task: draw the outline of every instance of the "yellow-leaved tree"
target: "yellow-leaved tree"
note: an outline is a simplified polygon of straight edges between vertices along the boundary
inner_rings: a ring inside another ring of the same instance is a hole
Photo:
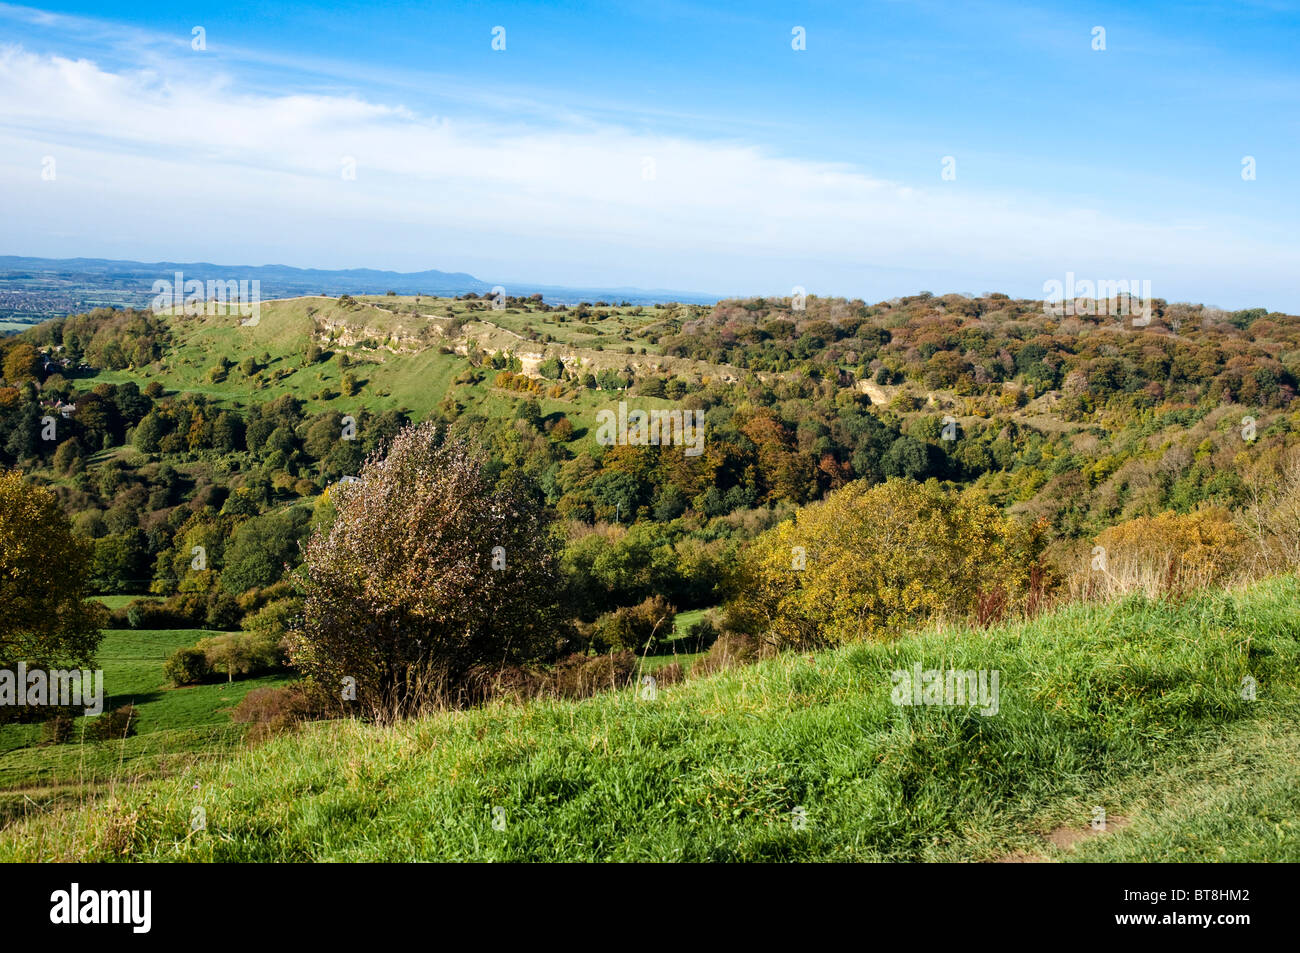
[[[1246,536],[1236,527],[1233,515],[1222,508],[1206,507],[1188,514],[1165,511],[1151,517],[1138,517],[1105,529],[1098,535],[1088,563],[1078,563],[1071,587],[1079,597],[1104,598],[1140,591],[1155,599],[1167,595],[1179,595],[1198,588],[1226,584],[1247,566],[1249,554]]]
[[[1045,580],[1039,558],[1043,543],[1041,526],[1021,528],[998,509],[973,497],[946,490],[933,481],[923,484],[897,478],[871,487],[862,481],[849,484],[760,536],[741,558],[735,598],[729,607],[731,620],[777,646],[812,646],[874,637],[920,626],[937,619],[960,620],[974,616],[1001,615],[1040,591]]]

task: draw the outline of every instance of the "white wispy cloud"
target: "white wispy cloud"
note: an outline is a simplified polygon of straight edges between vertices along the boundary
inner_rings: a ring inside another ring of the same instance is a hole
[[[1088,208],[1062,207],[1033,194],[982,194],[962,180],[941,182],[937,155],[931,175],[910,183],[886,181],[849,165],[778,155],[749,142],[650,133],[557,110],[550,120],[437,115],[352,94],[254,89],[201,56],[152,56],[144,69],[111,68],[89,59],[38,53],[13,45],[0,49],[0,176],[9,213],[3,252],[43,254],[184,257],[329,266],[436,267],[556,283],[598,283],[772,293],[799,283],[814,291],[866,294],[891,274],[910,289],[1032,292],[1068,269],[1081,274],[1152,279],[1157,294],[1174,285],[1190,289],[1207,268],[1230,276],[1245,289],[1293,268],[1294,250],[1214,227],[1123,221]],[[56,180],[39,178],[44,156],[56,161]],[[355,180],[342,172],[354,160]]]

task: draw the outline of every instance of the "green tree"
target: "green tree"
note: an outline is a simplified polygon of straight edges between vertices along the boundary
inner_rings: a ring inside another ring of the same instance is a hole
[[[274,513],[248,520],[238,526],[224,554],[224,567],[221,573],[222,588],[233,594],[240,594],[251,588],[268,586],[279,580],[286,570],[296,564],[299,558],[299,540],[306,530],[311,514],[305,507],[297,507],[282,513]]]
[[[111,534],[95,541],[93,549],[93,572],[92,581],[96,590],[103,593],[118,593],[138,591],[147,573],[147,543],[144,533],[138,529],[131,529],[125,532]]]
[[[158,452],[160,448],[160,442],[166,431],[165,425],[157,411],[151,411],[140,422],[135,429],[133,436],[133,443],[138,450],[148,453]]]
[[[931,475],[937,475],[940,468],[941,454],[930,445],[906,434],[897,438],[890,446],[881,461],[881,467],[886,477],[902,477],[915,480],[922,480]]]
[[[17,471],[0,474],[0,607],[0,669],[13,670],[18,662],[41,668],[78,668],[92,665],[106,614],[101,604],[89,601],[90,554],[88,545],[73,536],[71,525],[52,492],[24,481]],[[0,721],[21,717],[27,713],[13,705],[0,705]]]
[[[58,474],[69,475],[80,470],[83,464],[81,446],[75,437],[61,442],[55,452],[52,463],[54,469]]]
[[[307,429],[303,444],[304,449],[309,456],[316,460],[323,460],[343,438],[342,415],[335,413],[326,413],[317,418]]]
[[[242,422],[238,415],[224,410],[218,415],[213,424],[211,438],[213,448],[222,453],[228,453],[238,450],[242,435]]]

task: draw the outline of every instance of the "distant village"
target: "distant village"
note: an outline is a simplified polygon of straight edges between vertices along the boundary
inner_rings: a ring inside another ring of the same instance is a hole
[[[62,354],[65,347],[58,345],[42,352],[42,380],[48,380],[51,375],[57,374],[66,377],[73,373],[93,370],[89,364],[81,362],[74,365],[70,358]],[[45,410],[50,410],[68,419],[76,410],[76,403],[56,397],[51,399],[41,399],[40,406]],[[37,386],[41,386],[38,381]]]

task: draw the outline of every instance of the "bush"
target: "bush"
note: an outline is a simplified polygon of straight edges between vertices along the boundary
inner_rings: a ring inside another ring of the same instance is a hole
[[[313,718],[318,713],[300,685],[259,688],[249,691],[229,713],[234,722],[253,724],[254,728],[249,737],[257,739],[288,730],[299,723]]]
[[[96,717],[87,719],[85,733],[86,737],[93,741],[108,741],[119,740],[135,734],[137,718],[134,705],[126,705],[110,712],[104,713]]]
[[[164,664],[164,674],[175,686],[196,685],[211,676],[211,669],[204,651],[196,647],[182,647],[174,652]]]
[[[673,662],[656,669],[649,674],[655,681],[656,687],[660,688],[684,681],[685,671],[681,663]]]
[[[206,611],[206,606],[201,598],[194,599],[183,596],[174,596],[165,601],[146,599],[136,599],[124,611],[130,628],[141,629],[192,628],[202,627]],[[201,606],[203,614],[196,616],[194,610],[196,601]],[[119,613],[124,610],[114,610],[114,618]],[[187,594],[194,597],[198,594]]]
[[[551,532],[543,499],[513,470],[496,483],[485,470],[483,453],[460,441],[444,443],[434,421],[398,431],[386,458],[370,457],[358,480],[330,491],[337,513],[331,525],[314,533],[305,549],[306,576],[302,626],[289,639],[293,664],[307,674],[320,702],[340,706],[344,677],[354,678],[359,710],[406,713],[427,703],[421,694],[432,685],[454,690],[476,664],[511,665],[539,659],[552,652],[563,624],[557,538]]]
[[[729,616],[744,630],[780,646],[800,647],[835,643],[916,628],[936,619],[962,620],[973,614],[983,593],[1001,589],[1012,607],[1023,607],[1033,598],[1039,577],[1043,524],[1022,530],[997,509],[974,498],[945,491],[937,484],[895,479],[872,487],[860,480],[830,494],[823,502],[808,506],[757,539],[743,555],[737,578],[737,598],[729,605]]]
[[[1262,467],[1251,482],[1251,499],[1246,511],[1240,514],[1240,522],[1255,551],[1255,572],[1260,575],[1286,572],[1300,565],[1300,448],[1292,448],[1272,467]]]
[[[237,675],[245,676],[262,674],[282,669],[286,663],[286,652],[281,633],[266,628],[254,631],[228,633],[208,637],[199,641],[194,648],[204,654],[207,666],[213,674],[225,674],[229,682]]]
[[[694,653],[706,651],[715,643],[720,634],[721,630],[711,615],[705,615],[695,622],[686,627],[682,640],[684,644],[682,651],[686,653]]]
[[[302,598],[290,596],[276,599],[263,606],[254,613],[246,616],[241,623],[243,629],[250,633],[260,633],[266,638],[279,642],[285,638],[291,630],[300,623],[302,611]],[[267,593],[273,590],[262,590]]]
[[[599,651],[618,650],[629,650],[635,652],[652,652],[659,640],[671,634],[673,620],[677,611],[663,596],[655,595],[635,606],[623,607],[601,615],[588,630],[592,645]]]
[[[294,592],[293,584],[288,580],[281,580],[270,586],[246,590],[236,597],[236,602],[240,610],[246,617],[241,627],[248,628],[248,616],[254,615],[271,602],[292,597]],[[301,599],[296,601],[300,607]]]
[[[192,628],[230,629],[239,624],[243,611],[237,600],[225,592],[202,593],[188,592],[174,595],[165,600],[137,599],[124,608],[113,610],[109,627],[118,628],[151,629]]]
[[[607,690],[625,688],[633,683],[639,670],[639,659],[632,651],[622,651],[594,656],[580,652],[563,657],[550,669],[518,665],[496,666],[488,664],[475,666],[457,688],[454,695],[442,700],[461,703],[479,704],[499,699],[523,702],[544,698],[583,699]]]
[[[769,654],[771,650],[767,648],[754,636],[742,633],[725,632],[718,637],[706,655],[695,663],[691,670],[691,677],[701,677],[757,661],[765,654]]]
[[[579,654],[572,655],[558,662],[554,672],[553,693],[561,698],[576,699],[590,697],[598,692],[626,687],[631,684],[638,670],[638,658],[632,651],[620,651],[594,656]]]
[[[43,743],[52,744],[62,744],[70,740],[73,734],[74,722],[74,717],[69,709],[59,709],[52,718],[43,723],[41,735]]]
[[[1234,525],[1232,515],[1223,509],[1208,508],[1187,514],[1164,512],[1154,517],[1141,517],[1107,528],[1096,537],[1096,548],[1074,562],[1072,588],[1077,598],[1106,598],[1141,591],[1151,598],[1182,595],[1194,589],[1226,583],[1244,568],[1249,556],[1246,538]]]
[[[204,627],[212,629],[229,629],[240,623],[241,612],[233,596],[225,592],[208,594],[208,599],[204,614]]]
[[[164,665],[164,673],[173,684],[178,686],[197,684],[224,673],[229,682],[236,676],[258,675],[281,670],[286,666],[287,657],[283,632],[273,627],[261,627],[251,631],[226,633],[207,637],[192,646],[179,649],[171,655]]]

